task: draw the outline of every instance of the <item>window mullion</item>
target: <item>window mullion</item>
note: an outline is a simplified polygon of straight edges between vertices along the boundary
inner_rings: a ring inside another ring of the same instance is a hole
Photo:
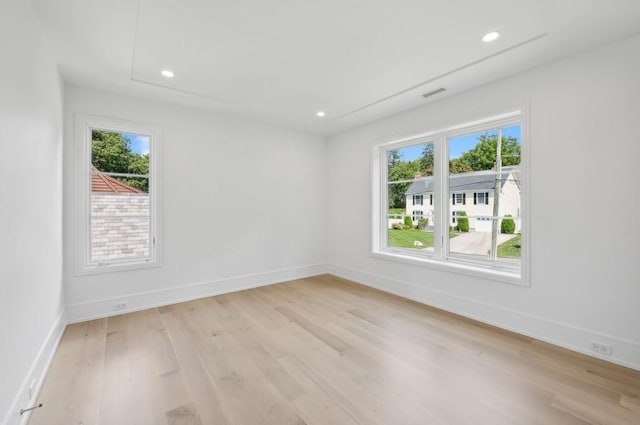
[[[443,259],[446,248],[448,242],[444,236],[446,234],[443,229],[447,222],[444,212],[447,208],[448,202],[448,195],[443,190],[443,164],[448,155],[445,141],[442,135],[437,135],[434,139],[434,186],[434,210],[437,214],[434,214],[434,257],[438,259]]]

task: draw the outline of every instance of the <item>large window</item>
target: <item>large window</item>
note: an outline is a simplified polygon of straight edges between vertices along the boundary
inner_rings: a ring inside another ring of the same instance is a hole
[[[80,157],[80,205],[78,273],[90,273],[153,266],[158,263],[157,183],[156,174],[157,160],[155,152],[158,136],[155,130],[130,123],[85,116],[78,116],[78,138]]]
[[[521,112],[518,112],[384,144],[375,147],[374,186],[374,225],[373,252],[386,258],[423,264],[514,283],[522,283],[526,250],[523,243],[526,237],[524,230],[526,206],[522,172],[524,164]],[[413,224],[409,226],[403,217],[411,217]],[[429,203],[415,201],[429,197]]]

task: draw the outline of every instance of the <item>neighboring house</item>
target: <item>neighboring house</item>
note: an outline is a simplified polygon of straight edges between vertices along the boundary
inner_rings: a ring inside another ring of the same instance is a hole
[[[133,258],[148,256],[149,252],[149,198],[148,194],[100,172],[96,167],[91,168],[91,255],[92,261],[107,261],[113,258],[129,257]]]
[[[450,175],[449,221],[451,226],[455,226],[458,214],[462,211],[466,212],[471,230],[481,232],[491,232],[494,201],[495,174],[493,170],[482,171],[454,174]],[[433,186],[433,176],[423,177],[416,174],[416,178],[406,192],[406,214],[412,217],[414,223],[422,217],[428,218],[429,225],[433,225],[434,211]],[[502,167],[498,216],[511,215],[516,223],[516,232],[520,231],[521,218],[520,213],[520,190],[519,167]]]

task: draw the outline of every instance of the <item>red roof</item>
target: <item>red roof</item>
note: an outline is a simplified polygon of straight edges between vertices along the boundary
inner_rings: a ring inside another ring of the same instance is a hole
[[[94,166],[91,167],[91,192],[110,193],[145,193],[110,176],[103,174]]]

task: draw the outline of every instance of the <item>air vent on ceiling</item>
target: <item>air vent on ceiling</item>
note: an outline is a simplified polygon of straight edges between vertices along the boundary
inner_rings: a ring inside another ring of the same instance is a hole
[[[436,95],[445,91],[446,90],[444,87],[440,87],[440,88],[434,90],[423,94],[422,96],[425,98],[427,98]]]

